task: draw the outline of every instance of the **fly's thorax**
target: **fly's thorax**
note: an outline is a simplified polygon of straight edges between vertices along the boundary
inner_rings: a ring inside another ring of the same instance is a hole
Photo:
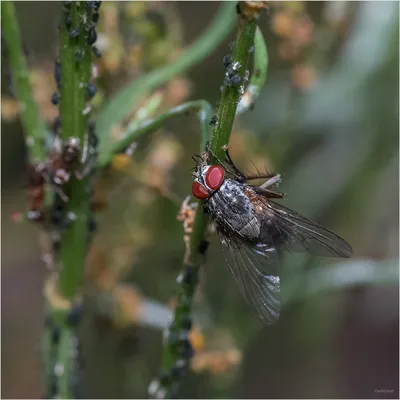
[[[260,224],[254,212],[251,202],[243,190],[245,185],[230,179],[225,179],[218,191],[213,194],[206,203],[206,210],[215,224],[217,229],[224,231],[227,234],[239,235],[248,240],[254,240],[258,238],[260,233]]]

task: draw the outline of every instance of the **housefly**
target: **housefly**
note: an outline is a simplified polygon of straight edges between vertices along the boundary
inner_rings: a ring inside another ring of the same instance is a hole
[[[276,322],[280,314],[280,300],[279,251],[284,250],[292,252],[308,252],[318,255],[348,258],[352,256],[353,250],[347,242],[336,234],[301,216],[271,199],[280,199],[284,195],[269,189],[281,180],[279,175],[271,174],[248,176],[242,173],[233,163],[227,151],[224,161],[213,165],[209,164],[211,154],[208,149],[203,156],[195,158],[197,165],[192,186],[192,193],[196,198],[204,200],[204,210],[209,216],[217,231],[226,260],[244,297],[255,313],[264,323],[271,324]],[[250,186],[247,181],[263,178],[267,181],[261,186]]]

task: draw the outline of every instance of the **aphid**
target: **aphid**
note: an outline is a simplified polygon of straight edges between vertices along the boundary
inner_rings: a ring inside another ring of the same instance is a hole
[[[186,366],[175,365],[171,370],[171,376],[174,378],[179,378],[185,376],[187,370]]]
[[[232,56],[228,54],[223,57],[223,64],[225,68],[228,68],[232,61]]]
[[[210,121],[209,124],[211,126],[217,126],[218,122],[218,118],[215,114]]]
[[[70,39],[74,39],[78,37],[80,34],[80,29],[76,28],[72,30],[71,30],[69,34]]]
[[[82,60],[83,56],[83,52],[82,49],[77,49],[75,52],[74,56],[76,64],[77,63],[78,63]]]
[[[83,310],[82,304],[78,303],[74,304],[67,314],[66,321],[67,325],[74,326],[78,324],[82,318]]]
[[[230,86],[235,86],[239,85],[241,81],[241,77],[237,74],[232,76],[229,82]]]
[[[57,344],[59,341],[61,337],[61,329],[59,327],[55,326],[52,329],[52,333],[51,337],[53,344]]]
[[[71,13],[66,13],[65,16],[65,24],[68,29],[71,27],[72,23],[72,18],[70,14]]]
[[[89,121],[88,126],[88,134],[89,146],[93,147],[95,149],[98,145],[98,138],[95,132],[95,121]]]
[[[227,151],[225,162],[209,166],[210,152],[207,148],[205,155],[197,159],[197,165],[191,191],[196,198],[204,200],[204,208],[215,227],[228,264],[243,295],[255,313],[264,323],[271,324],[276,322],[280,314],[280,284],[278,251],[283,250],[294,252],[302,252],[306,251],[319,255],[348,258],[352,256],[353,250],[347,242],[332,232],[271,200],[283,198],[283,194],[268,189],[280,181],[280,176],[275,174],[267,174],[259,176],[246,176],[233,163]],[[250,186],[247,181],[264,178],[268,180],[261,186]]]
[[[184,269],[183,273],[180,274],[177,279],[177,283],[179,284],[184,283],[182,284],[193,285],[197,282],[197,277],[196,272],[194,267],[189,265]]]
[[[91,28],[88,32],[87,41],[88,45],[91,45],[95,43],[97,39],[97,33],[95,29],[96,28]]]
[[[61,64],[59,59],[57,58],[55,62],[54,69],[54,77],[58,87],[61,83]]]
[[[95,219],[95,218],[91,217],[93,218],[89,218],[88,223],[88,229],[90,233],[92,233],[96,231],[97,227],[97,223]]]
[[[98,58],[100,58],[102,54],[100,50],[95,46],[92,46],[92,50],[94,55]]]
[[[195,352],[191,343],[190,340],[184,340],[186,341],[182,341],[179,346],[179,349],[177,349],[177,352],[182,358],[187,359],[191,359],[194,355]]]
[[[96,11],[100,8],[101,4],[101,1],[97,1],[89,0],[87,3],[87,7],[90,9],[94,9]]]
[[[201,240],[199,244],[198,251],[202,256],[206,255],[207,250],[209,246],[209,242],[206,240]]]
[[[192,327],[192,320],[189,314],[184,314],[181,316],[180,325],[182,328],[187,330],[190,331]]]
[[[89,98],[91,98],[95,96],[97,90],[95,84],[91,83],[90,82],[87,86],[87,91]]]
[[[57,105],[58,104],[61,97],[60,93],[58,92],[54,92],[51,97],[51,101],[53,105]]]

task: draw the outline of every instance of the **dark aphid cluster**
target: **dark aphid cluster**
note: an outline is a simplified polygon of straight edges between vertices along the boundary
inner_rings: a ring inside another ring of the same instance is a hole
[[[95,27],[93,27],[89,29],[87,36],[87,41],[90,46],[94,44],[96,42],[97,38],[97,33]]]
[[[218,118],[215,114],[210,121],[209,124],[209,125],[214,127],[217,126],[218,122]]]
[[[51,97],[51,101],[53,105],[58,105],[58,104],[60,100],[61,96],[59,92],[54,92]]]
[[[61,71],[61,66],[60,59],[58,58],[56,58],[54,68],[54,76],[57,87],[59,90],[61,87],[61,76],[62,78]]]
[[[182,331],[178,333],[170,333],[169,340],[173,350],[179,357],[171,368],[160,373],[160,375],[151,382],[148,389],[149,395],[153,398],[165,398],[166,393],[164,388],[168,385],[171,385],[174,389],[174,383],[187,374],[190,358],[192,358],[194,353],[193,348],[189,339],[189,331]],[[176,393],[173,396],[174,399],[176,397]]]
[[[45,326],[49,333],[50,337],[50,345],[49,352],[51,353],[49,357],[54,363],[55,358],[56,360],[56,354],[58,346],[60,342],[61,336],[61,330],[59,326],[55,322],[53,318],[48,314],[45,321]],[[55,364],[53,363],[50,378],[48,382],[48,386],[46,390],[46,396],[43,398],[55,398],[59,392],[59,388],[58,379],[55,368]]]
[[[223,56],[223,64],[225,69],[227,69],[232,62],[232,56],[230,54]]]
[[[190,332],[192,328],[192,320],[189,312],[181,312],[175,327],[170,328],[167,334],[168,345],[175,354],[177,359],[173,366],[167,371],[163,371],[158,378],[153,380],[149,387],[149,395],[154,398],[165,398],[165,386],[170,385],[174,388],[174,383],[184,376],[187,372],[190,360],[194,355],[194,350],[190,338]],[[196,267],[188,265],[180,275],[177,280],[180,285],[184,288],[184,293],[181,294],[180,303],[184,310],[189,310],[191,306],[192,296],[197,280]],[[199,253],[205,255],[208,245],[208,241],[203,241],[198,249]]]
[[[224,87],[232,88],[233,87],[237,87],[241,82],[241,78],[239,74],[239,71],[241,66],[239,62],[231,60],[231,61],[225,69],[225,74],[223,84]]]
[[[67,314],[65,323],[73,329],[72,339],[70,344],[72,347],[72,353],[73,373],[71,379],[71,391],[77,395],[80,386],[81,376],[81,368],[83,364],[81,356],[80,345],[79,338],[75,331],[82,318],[82,306],[80,303],[72,306],[71,310]],[[58,358],[56,354],[60,343],[62,331],[51,316],[47,316],[45,324],[50,333],[50,353],[51,351],[50,359],[53,363],[51,371],[51,376],[49,382],[48,392],[46,398],[54,398],[59,395],[59,378],[64,372],[65,366],[54,362]],[[82,396],[75,396],[76,398],[80,398]]]
[[[99,14],[98,12],[101,5],[101,1],[87,1],[86,4],[87,4],[88,12],[90,13],[91,17],[92,24],[87,31],[86,38],[88,45],[92,47],[92,51],[95,56],[99,58],[100,56],[101,58],[101,54],[100,50],[93,44],[97,41],[97,33],[95,27],[98,22],[99,18]]]
[[[89,99],[93,98],[95,95],[97,91],[96,87],[94,83],[89,83],[87,86],[87,94]]]
[[[178,284],[187,285],[195,285],[197,282],[197,271],[196,267],[189,265],[187,265],[182,273],[178,276],[177,281]]]

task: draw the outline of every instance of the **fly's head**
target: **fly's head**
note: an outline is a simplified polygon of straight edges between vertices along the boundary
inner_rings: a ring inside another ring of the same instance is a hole
[[[196,170],[193,175],[194,179],[192,186],[192,194],[197,198],[202,200],[206,200],[214,193],[219,189],[222,184],[224,180],[224,169],[219,165],[208,165],[205,159],[199,157],[196,161],[197,165]]]

